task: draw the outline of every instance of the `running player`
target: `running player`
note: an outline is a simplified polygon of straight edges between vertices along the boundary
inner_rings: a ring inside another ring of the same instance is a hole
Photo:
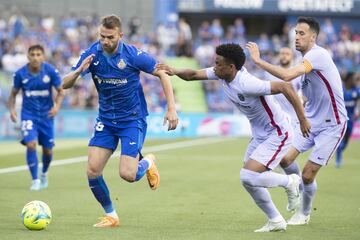
[[[326,165],[338,146],[345,133],[347,118],[340,75],[330,55],[327,50],[317,45],[316,40],[320,30],[319,24],[315,19],[308,17],[299,17],[295,28],[296,38],[295,44],[296,50],[300,51],[303,56],[303,62],[289,69],[273,65],[261,59],[258,47],[254,42],[248,42],[247,47],[254,62],[259,66],[277,77],[286,81],[290,81],[302,75],[301,85],[302,91],[307,100],[305,108],[305,113],[311,124],[311,133],[309,138],[304,138],[300,131],[295,134],[293,145],[281,162],[281,166],[286,169],[287,174],[300,172],[298,166],[294,161],[299,154],[308,150],[313,147],[313,150],[308,159],[302,172],[303,188],[303,194],[301,207],[295,213],[287,223],[291,225],[303,225],[309,223],[312,203],[317,189],[316,176],[321,167]]]
[[[148,113],[145,99],[139,76],[141,70],[159,77],[167,100],[167,109],[164,122],[168,121],[168,131],[176,128],[178,121],[172,87],[168,75],[163,71],[155,70],[156,63],[155,59],[137,48],[122,41],[123,33],[120,18],[114,15],[102,17],[99,29],[100,40],[96,42],[81,55],[80,59],[73,69],[64,79],[63,87],[68,88],[72,87],[80,75],[84,75],[90,72],[94,83],[99,94],[99,114],[94,129],[94,133],[89,143],[87,176],[90,189],[97,200],[103,207],[105,214],[93,227],[114,227],[119,226],[119,218],[110,198],[109,192],[102,173],[107,161],[118,146],[119,139],[121,139],[121,151],[119,171],[120,177],[129,182],[139,181],[146,173],[149,184],[152,190],[156,190],[160,183],[160,176],[154,161],[156,156],[149,154],[142,158],[141,151],[146,134],[147,125],[146,120]]]
[[[17,123],[18,117],[15,108],[16,95],[22,90],[21,131],[23,138],[21,143],[26,145],[26,159],[32,178],[32,182],[30,190],[36,191],[48,187],[48,182],[47,175],[49,167],[53,157],[54,135],[54,117],[58,112],[64,97],[63,90],[61,87],[61,79],[56,69],[51,65],[45,61],[44,48],[40,45],[34,45],[29,47],[28,52],[28,57],[29,63],[20,68],[14,75],[14,84],[9,97],[9,108],[11,120]],[[42,173],[39,180],[38,171],[38,160],[36,150],[37,143],[42,146]],[[57,92],[54,102],[52,91],[54,87]]]
[[[240,111],[246,115],[250,122],[253,137],[247,149],[244,159],[244,166],[240,172],[240,178],[244,186],[260,209],[268,216],[268,222],[261,228],[254,231],[261,232],[282,231],[286,230],[286,222],[272,201],[271,197],[267,189],[273,187],[281,187],[285,188],[290,203],[295,206],[300,203],[299,185],[300,181],[300,177],[295,174],[289,176],[271,171],[277,166],[282,158],[286,153],[291,144],[292,130],[289,119],[285,115],[271,95],[281,93],[285,96],[295,110],[304,136],[308,136],[310,128],[309,122],[305,117],[303,108],[298,96],[290,84],[282,81],[263,81],[253,76],[243,67],[245,60],[245,55],[243,49],[237,44],[224,44],[216,47],[216,52],[215,67],[200,70],[182,69],[173,68],[162,64],[158,65],[158,69],[164,69],[171,75],[176,75],[187,81],[198,80],[218,80],[222,85],[226,95]]]

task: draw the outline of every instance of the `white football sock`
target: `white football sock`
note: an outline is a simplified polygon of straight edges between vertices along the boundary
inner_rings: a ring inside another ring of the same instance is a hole
[[[106,215],[114,218],[118,219],[118,216],[115,210],[111,211],[113,212],[107,213],[106,214]]]
[[[243,168],[240,172],[241,177],[240,177],[242,181],[246,181],[246,184],[256,187],[264,187],[268,188],[273,187],[286,187],[289,181],[289,177],[287,175],[276,173],[272,171],[268,171],[260,173],[248,170]]]
[[[317,189],[317,184],[315,179],[314,182],[313,182],[309,184],[304,184],[302,202],[302,213],[305,215],[309,215],[311,211],[312,203],[313,200]]]

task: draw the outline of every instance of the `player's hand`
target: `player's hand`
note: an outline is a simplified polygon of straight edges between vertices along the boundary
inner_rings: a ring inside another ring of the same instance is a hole
[[[246,45],[246,47],[248,50],[250,54],[251,59],[256,63],[260,61],[260,52],[258,47],[256,43],[254,42],[248,42]]]
[[[17,117],[18,119],[16,110],[11,110],[10,113],[10,117],[12,122],[16,123],[17,121]]]
[[[87,69],[88,69],[95,56],[96,55],[92,54],[90,55],[84,59],[82,63],[78,69],[77,70],[81,73]]]
[[[163,70],[170,76],[176,75],[175,74],[175,69],[170,67],[170,66],[167,65],[162,63],[158,63],[156,66],[156,69],[159,70]]]
[[[306,137],[306,138],[310,136],[310,133],[311,127],[310,123],[306,117],[304,120],[300,121],[300,125],[301,131],[304,137]]]
[[[175,130],[178,124],[178,118],[177,114],[175,110],[168,110],[165,115],[163,125],[167,125],[165,124],[168,123],[168,131],[171,130]]]
[[[49,117],[53,117],[56,116],[59,110],[56,106],[55,106],[51,108],[48,114]]]

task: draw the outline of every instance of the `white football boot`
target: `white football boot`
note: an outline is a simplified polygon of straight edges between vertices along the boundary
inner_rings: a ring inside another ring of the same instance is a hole
[[[310,215],[304,215],[299,208],[295,213],[287,222],[288,225],[305,225],[309,223],[310,219]]]
[[[32,180],[32,184],[30,188],[31,191],[36,191],[40,190],[40,179],[34,179],[36,180]]]
[[[293,174],[289,175],[289,183],[287,187],[285,189],[288,199],[287,211],[295,211],[300,205],[301,196],[300,195],[299,187],[301,179],[297,174]]]
[[[280,221],[273,221],[269,220],[263,227],[254,231],[255,232],[277,232],[277,231],[281,232],[286,230],[287,224],[285,220],[285,219],[282,218]]]

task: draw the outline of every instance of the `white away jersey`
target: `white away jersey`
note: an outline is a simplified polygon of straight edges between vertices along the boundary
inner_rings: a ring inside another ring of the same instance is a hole
[[[222,79],[219,79],[215,74],[213,68],[207,68],[206,71],[208,79],[220,80],[227,96],[244,115],[249,119],[252,130],[252,134],[254,138],[266,139],[274,130],[280,136],[286,133],[289,129],[289,121],[285,114],[281,110],[277,103],[271,95],[271,86],[269,81],[263,81],[248,73],[246,69],[243,66],[242,69],[238,71],[233,81],[229,83]]]
[[[298,118],[294,109],[290,102],[287,99],[283,94],[275,94],[277,95],[273,95],[273,96],[276,100],[280,106],[280,108],[288,114],[291,119],[291,121],[295,123],[298,122]],[[290,82],[297,93],[301,90],[301,77],[297,77]],[[265,79],[263,80],[276,81],[284,81],[280,79],[267,72],[265,74]]]
[[[305,108],[305,113],[311,124],[312,128],[318,128],[326,126],[338,125],[347,120],[347,115],[344,102],[342,84],[340,75],[330,55],[327,50],[321,47],[315,45],[303,56],[303,62],[307,73],[302,77],[301,86],[303,94],[307,99],[307,102]]]

